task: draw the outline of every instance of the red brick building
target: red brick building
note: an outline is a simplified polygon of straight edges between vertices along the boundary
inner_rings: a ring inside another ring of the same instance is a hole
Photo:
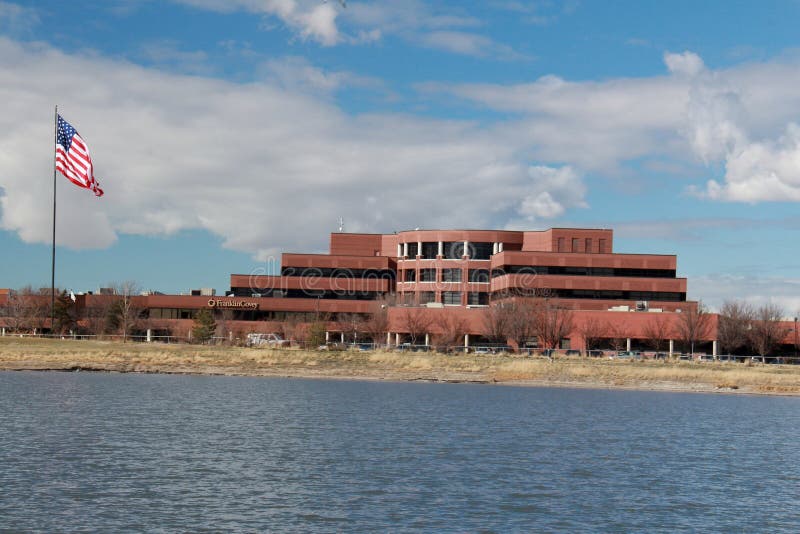
[[[678,277],[676,255],[629,254],[613,252],[613,230],[557,228],[541,231],[460,230],[415,230],[386,234],[332,233],[329,254],[282,253],[279,274],[232,274],[225,297],[210,294],[178,295],[151,294],[136,297],[151,331],[178,336],[188,335],[198,309],[212,309],[223,335],[281,331],[287,322],[307,324],[323,320],[329,341],[343,338],[343,321],[355,317],[365,321],[376,314],[386,314],[388,323],[376,343],[398,344],[412,342],[429,344],[446,335],[448,321],[458,323],[460,344],[475,346],[492,342],[488,324],[492,308],[529,298],[570,313],[570,328],[556,344],[561,349],[585,349],[588,337],[599,337],[598,348],[642,348],[654,329],[661,328],[672,342],[678,340],[681,315],[695,311],[698,303],[687,300],[687,279]],[[84,326],[93,312],[114,296],[79,293],[75,305]],[[716,349],[716,316],[712,316],[706,333],[698,340],[709,353]],[[424,332],[413,332],[412,315],[425,324]],[[362,331],[355,337],[362,341],[379,336]],[[7,290],[0,290],[0,307],[9,299]]]

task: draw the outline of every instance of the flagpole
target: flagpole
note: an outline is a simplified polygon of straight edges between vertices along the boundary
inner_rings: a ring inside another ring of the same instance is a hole
[[[56,228],[56,186],[57,182],[56,178],[57,174],[56,167],[56,152],[55,148],[58,141],[58,110],[56,104],[54,115],[54,139],[53,152],[54,156],[53,179],[53,215],[52,238],[51,269],[51,325],[50,332],[53,336],[55,325],[55,258]]]

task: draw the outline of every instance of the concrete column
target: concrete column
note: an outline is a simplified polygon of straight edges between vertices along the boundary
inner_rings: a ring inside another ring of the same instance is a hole
[[[229,331],[228,338],[229,338],[229,342],[232,342],[233,340],[233,332],[231,331]]]
[[[464,339],[464,347],[467,348],[470,346],[469,343],[469,334],[465,334]]]
[[[146,342],[148,342],[148,343],[152,342],[152,334],[151,329],[148,328],[146,331]]]
[[[403,243],[403,256],[406,257],[408,256],[408,243]]]
[[[396,337],[396,341],[395,345],[398,346],[400,345],[400,333],[396,333],[395,335]]]
[[[418,256],[422,256],[422,243],[423,242],[419,241],[417,243],[417,254]]]
[[[463,244],[464,249],[463,254],[465,256],[467,256],[469,254],[469,250],[468,248],[469,242],[465,240]]]
[[[402,257],[402,245],[403,244],[399,243],[397,245],[397,255],[398,257]]]
[[[439,256],[443,256],[444,254],[443,245],[443,241],[438,241],[438,250],[437,255]]]
[[[5,337],[5,327],[1,327],[3,328],[0,328],[0,336]]]
[[[626,338],[626,351],[631,351],[631,340],[630,338]]]
[[[495,242],[493,244],[493,251],[492,253],[493,255],[498,253],[498,244],[499,243]]]
[[[503,244],[504,243],[500,242],[498,244],[498,251],[499,253],[503,252]]]
[[[717,340],[713,340],[712,345],[712,356],[715,358],[713,359],[717,359],[718,351],[718,342]]]
[[[391,333],[387,331],[386,342],[387,347],[391,346]]]
[[[326,331],[325,332],[325,343],[328,344],[330,339],[330,332]]]
[[[426,333],[425,336],[425,346],[430,345],[430,335]]]
[[[674,351],[674,340],[670,339],[669,342],[669,354],[671,355]]]
[[[344,344],[345,342],[345,334],[343,331],[340,335],[341,343]]]

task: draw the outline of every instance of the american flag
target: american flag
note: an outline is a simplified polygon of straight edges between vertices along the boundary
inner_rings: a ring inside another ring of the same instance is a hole
[[[73,127],[58,114],[57,121],[56,164],[56,169],[69,180],[80,187],[90,189],[99,197],[103,195],[103,191],[94,178],[92,161],[87,146],[74,127]]]

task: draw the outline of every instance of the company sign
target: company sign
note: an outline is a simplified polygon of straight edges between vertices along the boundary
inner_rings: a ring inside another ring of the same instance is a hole
[[[246,309],[258,309],[259,304],[255,302],[251,302],[240,300],[209,299],[207,305],[211,308],[223,308]]]

